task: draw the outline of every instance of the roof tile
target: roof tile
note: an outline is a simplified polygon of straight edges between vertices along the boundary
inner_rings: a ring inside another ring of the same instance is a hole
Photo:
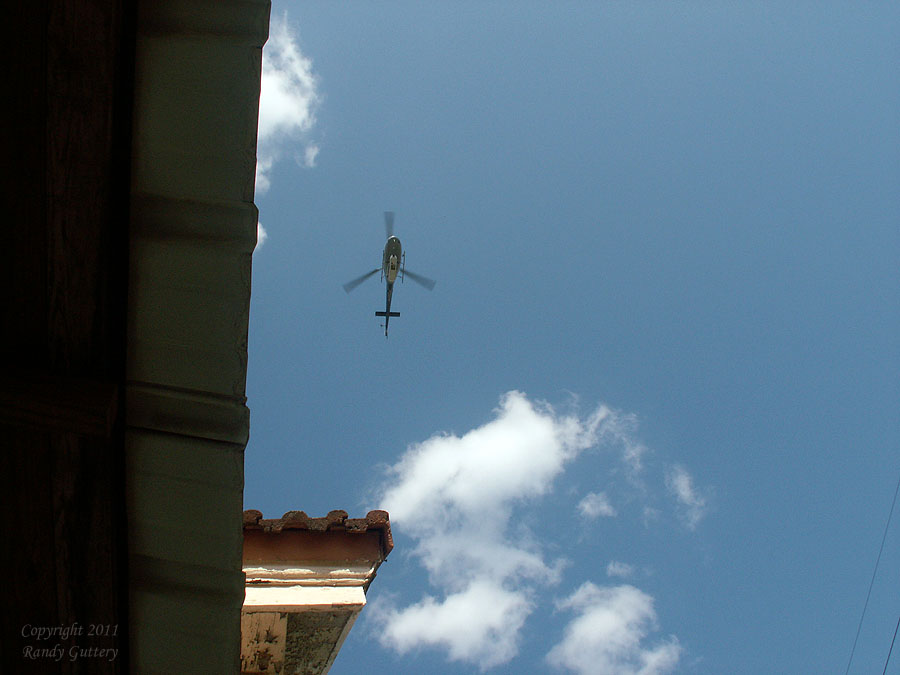
[[[378,531],[382,532],[385,556],[393,549],[393,543],[388,512],[383,510],[372,510],[363,518],[348,518],[348,513],[343,510],[331,510],[326,517],[311,518],[303,511],[289,511],[278,519],[263,519],[260,511],[251,509],[243,511],[243,529],[276,533],[288,529],[308,530],[320,532],[333,531],[345,531],[349,533],[361,533],[371,531]]]

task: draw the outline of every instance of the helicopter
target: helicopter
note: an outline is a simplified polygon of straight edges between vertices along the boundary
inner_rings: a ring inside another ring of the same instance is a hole
[[[386,305],[384,311],[376,311],[375,316],[384,317],[385,338],[388,336],[388,326],[390,317],[400,317],[400,312],[391,312],[391,305],[394,283],[399,275],[401,282],[407,277],[431,291],[434,287],[436,282],[428,278],[405,269],[405,253],[402,249],[400,239],[393,234],[394,212],[390,211],[384,213],[385,230],[387,238],[384,248],[381,267],[372,270],[342,285],[345,292],[349,293],[366,280],[381,270],[381,280],[386,280]]]

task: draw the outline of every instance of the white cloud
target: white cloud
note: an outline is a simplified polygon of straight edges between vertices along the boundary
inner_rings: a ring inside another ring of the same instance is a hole
[[[581,514],[587,518],[595,519],[601,516],[609,517],[613,517],[617,515],[615,508],[611,505],[605,493],[588,493],[579,503],[577,507]]]
[[[521,392],[513,391],[502,397],[494,419],[462,436],[438,435],[410,448],[391,470],[390,484],[378,504],[389,511],[394,529],[410,535],[417,541],[413,553],[428,571],[431,583],[442,590],[442,600],[429,596],[406,608],[380,608],[376,613],[382,642],[402,654],[419,645],[444,648],[450,658],[475,664],[482,669],[508,661],[516,655],[519,630],[533,608],[531,597],[538,583],[558,583],[564,561],[547,562],[530,534],[510,536],[513,507],[547,493],[567,462],[599,441],[616,415],[602,405],[586,418],[558,415],[549,406],[532,404]]]
[[[502,397],[495,419],[459,438],[451,435],[438,435],[409,449],[391,471],[398,483],[385,492],[382,499],[394,522],[413,534],[431,531],[437,522],[443,523],[448,515],[465,518],[475,518],[487,511],[508,515],[512,500],[543,495],[549,491],[551,482],[562,470],[564,463],[595,443],[615,416],[603,405],[584,421],[572,416],[558,417],[549,406],[532,404],[524,394],[513,390]]]
[[[308,138],[316,120],[315,113],[322,99],[318,89],[318,80],[313,71],[311,60],[303,55],[298,45],[297,38],[290,28],[286,14],[279,18],[272,16],[269,39],[263,51],[257,150],[257,192],[264,193],[269,187],[271,169],[276,162],[299,145],[304,147],[301,165],[313,167],[320,148]]]
[[[621,444],[623,451],[623,461],[630,470],[632,479],[636,479],[643,469],[643,459],[647,452],[647,447],[637,440],[636,431],[638,425],[636,416],[632,414],[618,414],[611,422],[606,430],[607,435],[612,439]]]
[[[427,572],[431,591],[405,605],[397,599],[378,598],[369,613],[380,643],[403,655],[419,647],[443,650],[450,659],[484,670],[507,663],[518,654],[521,627],[540,604],[540,592],[560,582],[568,561],[549,557],[554,523],[543,522],[540,537],[530,530],[527,507],[549,493],[568,465],[590,448],[614,449],[630,485],[645,494],[640,476],[647,449],[634,438],[635,418],[600,405],[588,415],[560,414],[547,404],[532,402],[521,392],[511,391],[502,396],[492,419],[460,436],[444,433],[408,447],[397,463],[387,469],[386,486],[378,496],[377,507],[389,511],[395,533],[413,538],[409,553]],[[651,598],[631,586],[603,590],[589,583],[559,607],[581,612],[568,626],[565,640],[547,657],[555,664],[577,670],[580,662],[571,643],[580,641],[603,663],[612,664],[613,672],[618,664],[643,675],[662,673],[677,661],[680,649],[674,639],[653,649],[640,645],[656,621]],[[576,507],[588,518],[617,514],[605,493],[587,494]],[[611,562],[606,571],[611,576],[633,575],[630,565]],[[595,637],[581,625],[600,628]]]
[[[681,656],[681,647],[674,636],[653,646],[644,645],[644,641],[650,631],[656,629],[656,617],[652,597],[632,586],[599,587],[587,581],[571,595],[557,605],[560,610],[570,610],[576,613],[565,629],[563,638],[547,655],[548,662],[552,665],[582,674],[613,673],[620,675],[661,675],[673,670]]]
[[[449,594],[442,602],[428,596],[416,604],[400,610],[390,609],[383,611],[382,619],[386,629],[381,638],[402,654],[417,646],[424,645],[446,649],[450,660],[477,663],[483,670],[509,661],[517,652],[519,631],[532,610],[532,604],[523,593],[506,589],[490,580],[477,580],[458,592]]]
[[[258,222],[257,233],[257,241],[256,246],[254,250],[261,248],[266,241],[268,237],[267,232],[263,226],[260,222]]]
[[[316,159],[320,150],[318,146],[314,144],[310,144],[305,148],[304,155],[304,160],[303,164],[308,168],[312,168],[315,167]]]
[[[256,181],[255,188],[257,196],[263,194],[271,187],[271,182],[269,178],[270,171],[274,163],[274,157],[266,156],[261,155],[258,146],[258,151],[256,171]]]
[[[695,488],[691,475],[681,465],[675,465],[666,474],[666,484],[671,494],[673,494],[682,509],[682,514],[688,527],[693,530],[706,513],[706,499]]]
[[[615,561],[610,561],[607,566],[606,571],[607,575],[611,577],[615,576],[623,578],[628,578],[634,575],[634,567],[626,563]]]

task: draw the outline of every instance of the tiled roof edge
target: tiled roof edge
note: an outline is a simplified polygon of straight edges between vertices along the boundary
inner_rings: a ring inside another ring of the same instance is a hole
[[[273,533],[294,529],[320,532],[333,531],[345,531],[349,533],[359,533],[371,531],[382,531],[385,557],[393,549],[393,543],[388,512],[383,510],[372,510],[363,518],[348,518],[348,513],[343,510],[332,510],[325,517],[311,518],[303,511],[289,511],[278,519],[263,519],[260,511],[252,509],[243,511],[243,530],[261,530],[268,533]]]

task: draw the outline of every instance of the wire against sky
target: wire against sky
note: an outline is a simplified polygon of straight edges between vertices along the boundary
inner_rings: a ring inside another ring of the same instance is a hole
[[[849,672],[855,652],[864,619],[868,605],[884,546],[889,529],[900,486],[900,475],[898,475],[898,479],[883,536],[865,601],[864,606],[853,644],[845,673],[845,675]],[[893,646],[893,639],[891,645],[891,651]],[[888,659],[891,657],[889,651]],[[888,666],[886,662],[885,669]]]
[[[885,675],[889,662],[898,631],[900,628],[900,616],[898,616],[898,621],[895,627],[895,630],[892,639],[888,654],[886,658],[885,664],[882,675]]]

